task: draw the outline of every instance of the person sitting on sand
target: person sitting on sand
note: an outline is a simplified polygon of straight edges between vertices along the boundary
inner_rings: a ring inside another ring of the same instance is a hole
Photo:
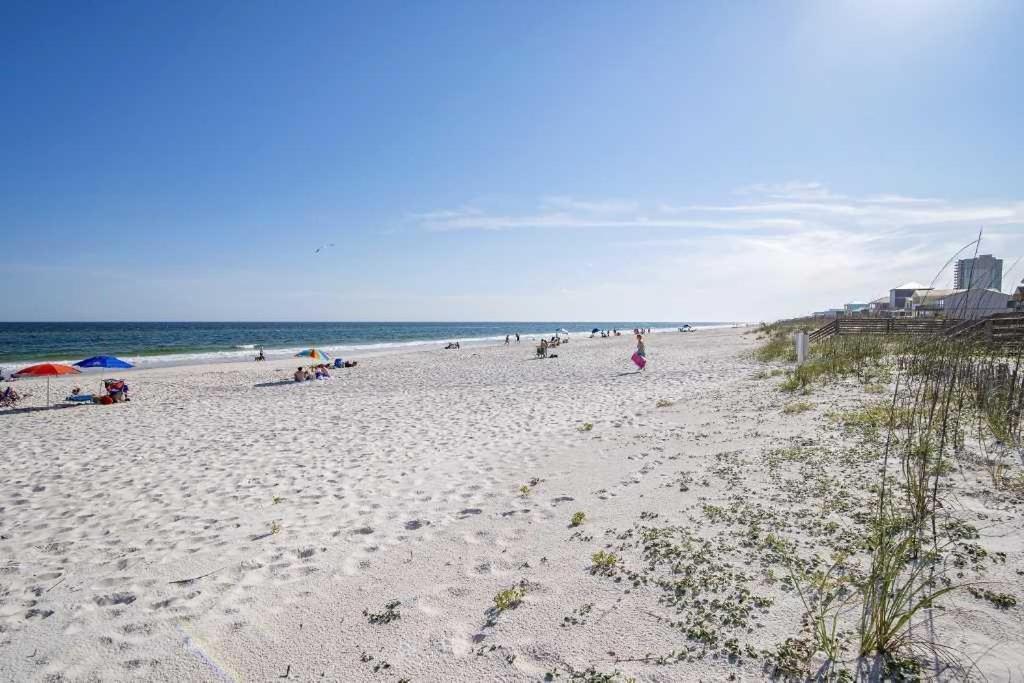
[[[299,366],[293,376],[296,382],[301,382],[306,380],[306,374],[303,367]]]

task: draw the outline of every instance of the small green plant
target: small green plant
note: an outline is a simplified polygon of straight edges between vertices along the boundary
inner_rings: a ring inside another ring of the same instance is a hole
[[[600,550],[592,555],[592,573],[608,574],[617,566],[619,559],[615,554]]]
[[[585,422],[578,427],[578,431],[583,432],[588,432],[592,430],[594,426],[593,423]]]
[[[969,587],[968,590],[974,598],[986,600],[1003,610],[1017,605],[1017,601],[1015,596],[1011,594],[994,592],[986,589],[980,589],[973,587]]]
[[[840,556],[826,572],[820,570],[809,572],[793,561],[787,562],[790,584],[794,586],[805,610],[804,621],[809,625],[813,641],[812,650],[823,652],[825,661],[819,673],[823,681],[836,679],[839,672],[836,668],[843,652],[844,645],[839,626],[842,611],[850,597],[850,592],[847,587],[848,579],[844,572],[845,556]]]
[[[841,413],[830,413],[829,418],[838,423],[847,431],[858,431],[866,439],[875,440],[891,426],[895,429],[900,429],[907,426],[912,418],[911,411],[907,408],[894,408],[889,401],[877,401],[864,404],[861,408]]]
[[[493,599],[496,611],[501,612],[518,607],[521,603],[526,593],[525,584],[520,584],[498,592]]]
[[[284,499],[282,497],[278,495],[274,495],[272,499],[272,503],[276,505],[277,504],[281,503]]]
[[[392,600],[385,604],[383,611],[376,613],[370,613],[367,608],[363,610],[363,615],[367,617],[370,624],[377,625],[382,625],[401,618],[401,615],[397,608],[401,605],[400,600]]]
[[[656,408],[663,408],[673,406],[675,402],[667,399],[659,399],[656,403]]]
[[[521,496],[526,496],[530,494],[531,490],[530,485],[525,484],[521,486],[518,489]]]
[[[783,409],[783,413],[788,415],[804,413],[813,409],[814,408],[814,404],[804,401],[788,403]]]
[[[576,511],[572,516],[570,522],[570,527],[578,527],[584,522],[586,517],[585,513],[581,511]]]
[[[270,534],[278,534],[282,528],[280,524],[276,521],[272,521],[270,527]]]
[[[912,529],[907,529],[907,520],[882,517],[874,521],[875,530],[869,574],[860,586],[862,610],[858,632],[859,640],[859,655],[866,658],[876,654],[888,661],[897,660],[901,652],[915,644],[910,629],[911,621],[921,610],[932,607],[937,599],[957,589],[957,584],[934,588],[929,573],[939,562],[937,554],[921,556],[911,564],[907,563],[914,557],[919,541]]]

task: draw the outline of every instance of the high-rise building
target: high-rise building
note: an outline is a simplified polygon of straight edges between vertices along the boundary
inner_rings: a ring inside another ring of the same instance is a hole
[[[957,261],[954,272],[954,289],[969,289],[976,288],[1001,290],[1002,282],[1002,272],[1003,260],[994,258],[991,254],[969,259],[962,259]]]

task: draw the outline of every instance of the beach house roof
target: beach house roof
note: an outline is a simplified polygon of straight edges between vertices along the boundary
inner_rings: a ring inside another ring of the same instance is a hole
[[[931,302],[940,300],[952,294],[966,290],[948,289],[931,289],[923,288],[914,292],[913,299],[916,303],[926,304]]]
[[[931,289],[927,286],[914,281],[910,281],[898,287],[892,288],[898,290],[924,290]]]
[[[1002,294],[999,290],[988,288],[972,288],[971,290],[965,289],[924,289],[916,291],[913,296],[913,300],[917,303],[929,303],[943,299],[950,296],[964,293],[969,291],[974,293],[983,292]]]

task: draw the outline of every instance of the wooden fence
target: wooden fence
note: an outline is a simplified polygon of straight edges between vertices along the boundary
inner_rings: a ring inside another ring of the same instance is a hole
[[[999,345],[1024,344],[1024,313],[1006,313],[975,320],[960,320],[925,318],[837,318],[809,334],[809,342],[817,342],[833,336],[852,335],[913,335],[922,336],[941,335],[953,339],[976,339]]]
[[[881,318],[852,317],[848,318],[837,318],[808,335],[811,342],[817,342],[833,336],[856,335],[930,335],[941,334],[945,330],[959,324],[959,320],[928,318]]]

